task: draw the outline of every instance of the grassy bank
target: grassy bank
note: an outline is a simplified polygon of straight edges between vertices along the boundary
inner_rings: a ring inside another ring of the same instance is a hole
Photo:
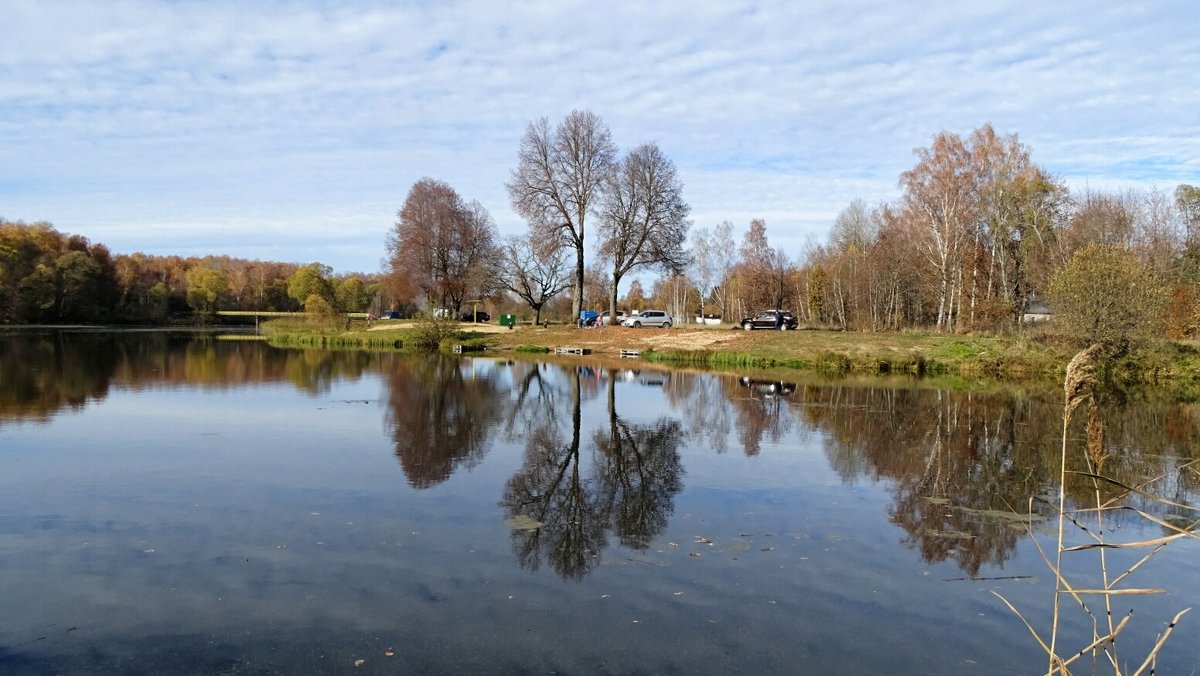
[[[830,331],[745,331],[714,327],[676,327],[668,330],[609,327],[597,329],[521,327],[508,331],[495,326],[445,323],[431,339],[430,327],[410,322],[376,322],[369,330],[365,323],[355,321],[347,331],[345,325],[286,322],[271,322],[264,327],[273,346],[418,351],[464,345],[464,351],[483,349],[529,353],[552,351],[556,347],[581,347],[596,355],[619,355],[622,350],[639,350],[643,359],[665,364],[699,366],[722,370],[756,368],[805,370],[830,374],[899,374],[952,376],[976,379],[1015,380],[1060,380],[1068,361],[1079,347],[1068,340],[1043,332],[1005,336],[969,336],[920,333],[861,333]],[[1102,375],[1116,385],[1163,385],[1178,390],[1186,398],[1200,398],[1200,348],[1192,342],[1161,341],[1140,345],[1125,355],[1103,364]]]
[[[484,334],[470,330],[470,325],[460,325],[455,322],[376,322],[369,327],[365,321],[352,321],[348,328],[343,320],[288,320],[271,321],[263,325],[262,331],[271,346],[281,347],[331,349],[352,349],[421,352],[452,349],[454,345],[462,346],[465,351],[481,350],[494,345],[483,339]]]

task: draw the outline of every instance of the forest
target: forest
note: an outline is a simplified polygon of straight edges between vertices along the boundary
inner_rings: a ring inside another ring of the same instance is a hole
[[[25,223],[0,219],[0,324],[56,324],[71,323],[164,324],[174,320],[209,322],[216,310],[353,312],[366,311],[379,283],[379,275],[334,275],[327,266],[316,263],[306,265],[239,259],[226,256],[189,257],[148,255],[140,253],[113,255],[104,244],[90,242],[85,236],[62,233],[46,222]]]

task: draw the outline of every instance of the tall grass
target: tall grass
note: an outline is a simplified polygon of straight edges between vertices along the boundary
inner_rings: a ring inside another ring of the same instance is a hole
[[[1193,532],[1200,522],[1195,516],[1200,510],[1160,497],[1149,490],[1157,478],[1136,486],[1128,486],[1105,476],[1105,464],[1108,458],[1103,446],[1104,424],[1096,404],[1096,395],[1101,386],[1096,372],[1104,353],[1104,346],[1096,344],[1076,354],[1067,367],[1064,386],[1058,496],[1054,508],[1057,513],[1056,548],[1052,556],[1046,552],[1030,530],[1030,536],[1056,581],[1049,633],[1039,632],[1014,605],[997,592],[992,592],[1021,620],[1048,657],[1047,674],[1068,674],[1072,664],[1086,656],[1092,659],[1093,671],[1098,672],[1106,663],[1114,675],[1127,674],[1127,665],[1136,663],[1131,674],[1154,673],[1158,655],[1180,619],[1190,608],[1177,613],[1144,656],[1132,663],[1119,656],[1117,638],[1130,624],[1133,611],[1123,614],[1119,621],[1114,613],[1115,598],[1131,595],[1157,594],[1166,591],[1158,588],[1124,586],[1128,579],[1172,542],[1181,538],[1197,536]],[[1111,542],[1105,532],[1106,516],[1117,510],[1130,511],[1171,533],[1166,536],[1130,542]],[[1081,452],[1087,471],[1069,471],[1069,428],[1074,415],[1083,404],[1087,404],[1086,446]],[[1085,646],[1064,648],[1062,630],[1064,615],[1068,607],[1076,607],[1091,623],[1091,639]],[[1067,556],[1093,556],[1101,584],[1097,587],[1081,586],[1065,575],[1064,561]],[[1190,523],[1180,527],[1132,506],[1126,500],[1133,495],[1176,509],[1188,510],[1194,515]],[[1090,482],[1092,506],[1067,511],[1066,488],[1069,475]],[[1109,552],[1118,550],[1145,551],[1134,563],[1118,571],[1111,570]],[[1068,547],[1066,536],[1068,525],[1085,535],[1089,542]],[[1194,472],[1196,468],[1194,460],[1183,467]],[[1104,488],[1112,493],[1106,499]]]

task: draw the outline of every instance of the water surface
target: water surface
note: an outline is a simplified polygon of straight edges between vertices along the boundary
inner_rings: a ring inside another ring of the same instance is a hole
[[[288,350],[197,335],[41,332],[0,336],[0,673],[769,673],[1006,674],[1044,671],[1042,653],[1019,620],[990,592],[1007,596],[1037,627],[1048,627],[1053,582],[1023,522],[1000,516],[1056,492],[1061,402],[1043,391],[948,392],[918,382],[812,383],[651,369],[640,363],[541,362]],[[1107,472],[1129,484],[1165,474],[1157,486],[1180,504],[1195,502],[1195,474],[1183,465],[1197,454],[1195,406],[1146,400],[1105,402]],[[1167,587],[1167,595],[1122,600],[1116,610],[1138,609],[1119,649],[1137,662],[1173,613],[1200,601],[1196,544],[1177,541],[1135,576],[1137,585]],[[1191,673],[1199,668],[1200,617],[1187,616],[1160,657],[1159,673]],[[1115,539],[1155,537],[1163,530],[1125,514],[1109,526]],[[1045,545],[1052,536],[1047,506],[1035,502],[1033,530]],[[1067,638],[1082,647],[1087,622],[1070,620]],[[1070,571],[1085,580],[1095,576],[1095,565],[1080,562]],[[1166,520],[1171,512],[1143,500],[1138,505]],[[1091,495],[1083,482],[1069,487],[1074,499]],[[1084,426],[1075,426],[1071,444],[1086,444]],[[1130,557],[1114,551],[1114,567]]]

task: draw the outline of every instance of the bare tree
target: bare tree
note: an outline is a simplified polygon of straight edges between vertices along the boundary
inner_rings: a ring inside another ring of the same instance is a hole
[[[504,270],[499,278],[504,287],[513,292],[535,311],[535,325],[541,321],[540,313],[544,305],[551,299],[572,284],[563,248],[553,248],[543,252],[531,235],[520,237],[509,237],[503,250]]]
[[[424,177],[413,185],[388,239],[389,264],[392,276],[401,281],[395,287],[423,294],[427,303],[449,308],[456,314],[468,295],[490,291],[491,282],[495,277],[497,254],[495,226],[485,209],[477,202],[466,203],[448,183]]]
[[[733,229],[733,224],[726,220],[716,226],[712,234],[711,245],[714,271],[715,269],[714,285],[711,291],[712,298],[717,304],[723,318],[729,317],[729,281],[736,262],[737,253],[732,235]]]
[[[863,200],[855,199],[839,213],[832,225],[829,249],[819,247],[810,252],[811,259],[822,261],[824,272],[829,275],[828,298],[831,317],[843,330],[860,321],[858,310],[866,305],[870,280],[869,247],[874,243],[879,224]]]
[[[698,288],[699,294],[697,316],[702,318],[705,310],[705,305],[716,274],[713,261],[712,240],[707,228],[700,228],[692,231],[691,236],[691,245],[689,252],[693,262],[689,276],[690,281]]]
[[[739,250],[741,287],[739,297],[744,314],[768,308],[782,309],[782,299],[778,297],[776,253],[771,247],[767,237],[765,219],[752,219]]]
[[[600,223],[601,255],[611,262],[612,285],[608,296],[610,317],[615,317],[618,289],[621,279],[630,271],[639,267],[657,267],[678,273],[688,260],[683,246],[690,223],[687,219],[689,208],[682,196],[682,184],[672,163],[653,142],[636,147],[622,160],[606,185]]]
[[[1174,193],[1177,207],[1182,218],[1185,231],[1185,238],[1188,245],[1194,244],[1200,237],[1200,187],[1184,184],[1179,184]]]
[[[575,252],[575,273],[572,311],[577,318],[582,306],[585,262],[585,223],[587,215],[594,211],[593,204],[613,170],[616,151],[609,130],[600,117],[589,111],[574,110],[552,130],[546,117],[530,123],[522,140],[518,155],[518,165],[506,187],[515,210],[527,220],[535,237],[549,246],[559,246]]]
[[[691,280],[699,290],[701,311],[703,314],[704,304],[710,301],[716,304],[724,317],[729,275],[734,264],[736,253],[732,237],[733,224],[728,221],[723,221],[710,233],[706,227],[692,232],[692,241],[691,256],[693,261]]]

